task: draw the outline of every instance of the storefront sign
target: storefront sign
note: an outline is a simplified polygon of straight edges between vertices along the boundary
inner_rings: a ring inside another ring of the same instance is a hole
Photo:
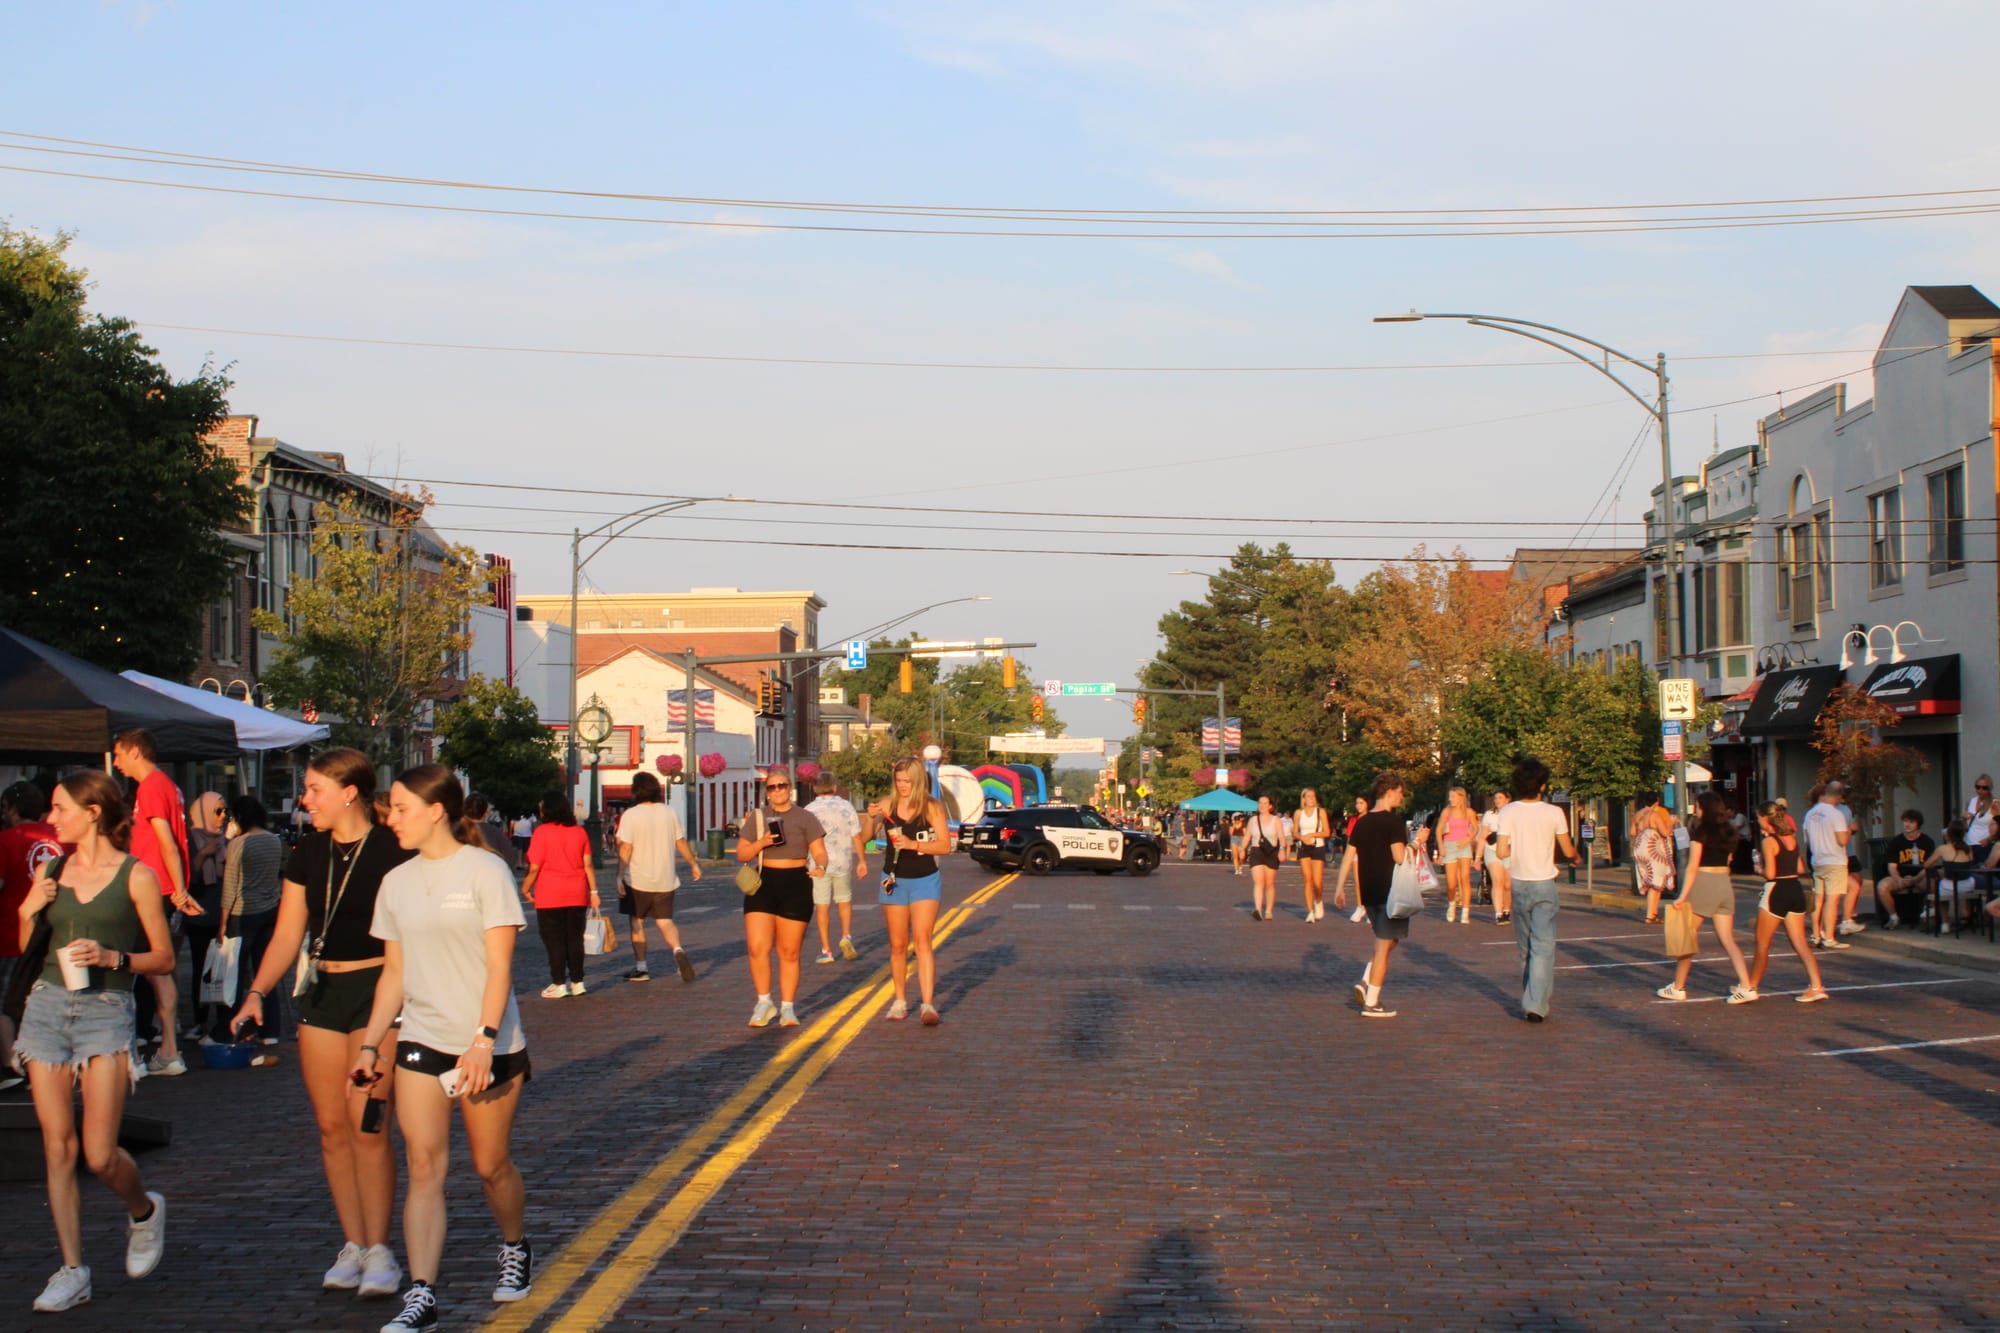
[[[1953,655],[1879,664],[1863,685],[1863,692],[1903,716],[1943,716],[1959,714],[1961,710],[1959,656]]]

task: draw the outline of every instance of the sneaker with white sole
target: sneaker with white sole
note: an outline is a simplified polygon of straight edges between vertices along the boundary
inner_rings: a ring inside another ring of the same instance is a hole
[[[1398,1015],[1396,1010],[1387,1008],[1379,1003],[1364,1007],[1361,1014],[1365,1018],[1392,1018]]]
[[[169,1077],[183,1075],[188,1071],[184,1058],[178,1054],[168,1059],[156,1054],[145,1062],[146,1075]]]
[[[1839,939],[1835,936],[1825,937],[1821,941],[1823,949],[1834,950],[1847,950],[1852,948],[1853,946]]]
[[[885,1015],[886,1020],[902,1021],[907,1018],[907,1003],[899,998],[890,1005]]]
[[[137,1279],[146,1277],[155,1269],[163,1256],[166,1225],[167,1206],[164,1197],[159,1192],[147,1191],[147,1197],[151,1204],[150,1215],[144,1220],[130,1220],[126,1269],[129,1277]]]
[[[1828,993],[1822,988],[1816,988],[1805,991],[1796,997],[1796,1003],[1810,1003],[1823,1002],[1829,999]]]
[[[542,999],[556,999],[567,998],[570,992],[568,986],[562,983],[555,983],[545,987],[540,993]]]
[[[1367,920],[1367,911],[1365,906],[1357,906],[1351,914],[1349,919],[1354,923],[1361,923]]]
[[[833,953],[829,950],[822,949],[815,960],[816,964],[831,965],[835,960]]]
[[[357,1295],[365,1298],[394,1296],[401,1289],[402,1271],[392,1252],[386,1244],[377,1244],[364,1250]]]
[[[920,1020],[923,1026],[938,1026],[942,1020],[938,1010],[931,1004],[925,1003],[920,1006]]]
[[[778,1008],[769,997],[760,996],[748,1021],[748,1026],[760,1028],[769,1025],[778,1015]]]
[[[636,966],[623,974],[623,979],[628,982],[637,983],[643,983],[648,982],[652,979],[648,968],[644,966]]]
[[[323,1275],[322,1288],[329,1290],[353,1290],[360,1285],[365,1272],[367,1249],[352,1241],[344,1243],[334,1263]]]
[[[1725,1003],[1732,1005],[1744,1004],[1757,1002],[1760,998],[1759,993],[1756,989],[1740,985],[1733,987]]]
[[[674,949],[674,959],[679,977],[684,984],[692,984],[696,979],[697,974],[694,965],[684,949]]]
[[[781,1003],[779,1010],[778,1023],[779,1027],[799,1027],[799,1019],[791,1002]]]
[[[1688,993],[1682,988],[1671,983],[1656,990],[1656,995],[1663,999],[1674,1001],[1685,1001]]]
[[[1866,925],[1856,919],[1850,919],[1840,922],[1836,929],[1837,935],[1849,935],[1861,933],[1867,929]]]
[[[586,984],[582,981],[572,981],[568,987],[568,992],[571,997],[579,997],[586,994]]]
[[[848,961],[855,961],[858,957],[858,952],[850,937],[843,936],[838,945],[841,956]]]
[[[491,1298],[497,1303],[509,1303],[521,1300],[530,1293],[532,1282],[532,1251],[525,1236],[519,1245],[502,1243],[499,1248],[499,1276]]]
[[[87,1266],[65,1266],[57,1270],[48,1280],[42,1292],[33,1302],[33,1309],[38,1312],[61,1312],[89,1302],[92,1297],[91,1273]]]
[[[407,1333],[411,1330],[424,1330],[435,1329],[439,1322],[435,1293],[428,1282],[417,1281],[404,1294],[402,1308],[396,1316],[381,1327],[380,1333]]]

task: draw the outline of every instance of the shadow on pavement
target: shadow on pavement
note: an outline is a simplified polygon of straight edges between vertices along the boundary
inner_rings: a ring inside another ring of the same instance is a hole
[[[941,1007],[955,1006],[965,1000],[968,995],[1003,970],[1014,965],[1019,960],[1015,945],[1007,944],[981,950],[961,960],[953,960],[948,967],[941,964],[937,999]]]
[[[1218,1280],[1220,1267],[1204,1245],[1184,1231],[1169,1231],[1152,1240],[1134,1270],[1124,1280],[1114,1303],[1086,1328],[1092,1333],[1127,1333],[1132,1330],[1171,1330],[1195,1327],[1212,1330],[1242,1330],[1248,1326],[1234,1311]]]
[[[2000,1058],[1977,1046],[1959,1045],[1885,1051],[1838,1057],[1871,1076],[1932,1099],[1989,1126],[2000,1127],[2000,1104],[1989,1090],[2000,1078]],[[1841,1024],[1852,1045],[1893,1045],[1908,1040],[1907,1035],[1852,1022]],[[1977,1087],[1956,1081],[1945,1075],[1948,1070],[1976,1081]],[[1967,1152],[1983,1154],[1985,1149],[1968,1143]]]
[[[1058,1031],[1061,1054],[1068,1059],[1084,1062],[1097,1062],[1111,1059],[1121,1040],[1121,1020],[1128,1006],[1127,1000],[1117,992],[1101,987],[1076,994],[1066,1005]]]

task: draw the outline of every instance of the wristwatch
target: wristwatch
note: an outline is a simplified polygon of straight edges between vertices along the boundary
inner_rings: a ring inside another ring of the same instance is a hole
[[[498,1033],[498,1029],[490,1026],[481,1026],[477,1031],[476,1036],[491,1041],[497,1041]]]

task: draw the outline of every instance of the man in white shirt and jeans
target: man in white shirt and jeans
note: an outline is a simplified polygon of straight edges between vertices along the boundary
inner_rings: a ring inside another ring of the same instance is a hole
[[[1577,856],[1564,810],[1544,800],[1550,777],[1548,766],[1530,756],[1516,764],[1511,783],[1513,800],[1497,812],[1498,854],[1510,866],[1512,887],[1512,922],[1523,971],[1522,1013],[1526,1022],[1539,1023],[1546,1019],[1552,1002],[1559,894],[1556,883],[1557,852],[1573,864]]]
[[[837,906],[841,924],[839,947],[842,957],[852,962],[858,955],[851,938],[852,886],[857,878],[865,878],[868,872],[863,837],[858,816],[848,799],[840,794],[837,780],[823,772],[814,781],[815,798],[805,809],[819,820],[824,833],[828,859],[825,875],[813,881],[815,911],[822,947],[816,962],[829,965],[834,959],[829,929],[833,907]]]
[[[1842,782],[1828,782],[1802,822],[1801,833],[1810,854],[1816,901],[1813,923],[1814,946],[1827,949],[1845,949],[1852,947],[1838,938],[1838,926],[1847,894],[1849,875],[1848,848],[1852,835],[1851,824],[1842,810],[1845,790]]]

